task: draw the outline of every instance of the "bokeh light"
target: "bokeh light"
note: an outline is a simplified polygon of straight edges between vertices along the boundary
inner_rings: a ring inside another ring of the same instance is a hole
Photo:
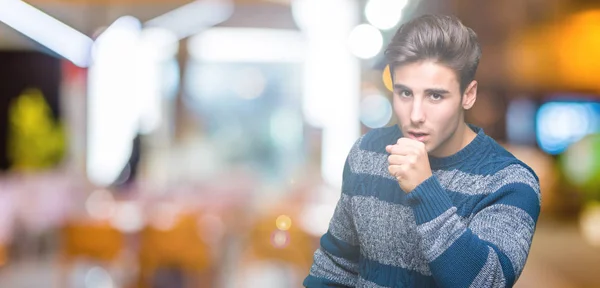
[[[168,202],[162,202],[156,204],[155,209],[150,215],[150,224],[154,228],[161,231],[167,231],[173,228],[179,218],[180,211],[179,207],[175,204]]]
[[[600,187],[600,134],[594,134],[587,136],[570,146],[561,157],[561,163],[566,179],[587,193],[597,193],[600,197],[600,193],[597,192]]]
[[[384,126],[388,124],[392,117],[392,106],[389,100],[385,97],[381,95],[369,95],[364,98],[361,102],[360,109],[360,119],[362,123],[366,126],[370,128],[379,128]]]
[[[113,216],[115,209],[115,203],[114,199],[112,195],[108,190],[101,189],[93,192],[89,195],[86,201],[85,205],[87,213],[94,219],[101,220],[106,220]]]
[[[568,146],[584,137],[584,136],[597,131],[599,121],[600,103],[570,102],[557,102],[544,103],[538,111],[536,119],[536,127],[538,143],[541,149],[550,154],[558,154],[563,152]]]
[[[277,230],[272,233],[271,238],[271,243],[275,248],[282,249],[286,247],[287,247],[290,242],[290,236],[288,232],[286,231]]]
[[[114,286],[113,280],[108,272],[104,269],[100,267],[93,267],[86,273],[85,278],[85,288],[113,288]]]
[[[134,233],[140,231],[144,225],[144,220],[139,202],[129,201],[122,201],[116,205],[116,209],[112,219],[111,220],[111,224],[116,228],[123,232],[128,233]]]
[[[380,31],[376,28],[370,25],[366,24],[360,24],[353,29],[348,39],[348,42],[350,50],[356,57],[364,59],[369,59],[375,57],[380,51],[382,47],[383,43],[383,37]]]
[[[365,15],[370,24],[380,29],[385,30],[391,29],[397,25],[401,19],[403,10],[409,0],[369,0],[366,5],[365,10]]]
[[[582,212],[580,219],[580,228],[583,236],[587,243],[591,245],[596,247],[600,247],[600,204],[596,203],[591,203],[586,206]]]
[[[276,222],[276,226],[279,230],[284,231],[286,231],[290,229],[292,224],[292,221],[290,217],[286,215],[281,215],[277,217]]]

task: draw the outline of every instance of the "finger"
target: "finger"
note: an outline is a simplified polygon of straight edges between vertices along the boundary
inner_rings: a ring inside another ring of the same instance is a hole
[[[389,156],[388,157],[388,163],[391,165],[397,165],[410,164],[413,157],[408,155],[403,155],[393,154]]]
[[[390,175],[397,179],[399,179],[400,172],[399,167],[399,165],[389,165],[388,167],[388,171]]]
[[[418,151],[416,148],[408,145],[404,145],[404,143],[402,144],[396,144],[391,146],[389,153],[395,155],[413,155],[417,153]]]
[[[410,147],[419,148],[417,149],[424,147],[424,143],[421,142],[410,138],[403,137],[398,139],[396,145],[408,146]]]
[[[389,165],[388,168],[389,173],[394,177],[399,180],[404,179],[407,169],[407,166],[405,165]]]

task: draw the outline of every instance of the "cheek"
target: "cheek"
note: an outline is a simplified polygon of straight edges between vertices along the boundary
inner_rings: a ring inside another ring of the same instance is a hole
[[[436,109],[435,113],[428,113],[428,122],[433,126],[436,131],[437,135],[443,135],[454,132],[456,125],[457,127],[458,120],[460,116],[455,109]]]
[[[409,112],[405,106],[406,105],[401,105],[400,101],[395,98],[397,97],[394,97],[392,103],[393,110],[395,115],[397,119],[400,123],[407,123],[409,116]]]

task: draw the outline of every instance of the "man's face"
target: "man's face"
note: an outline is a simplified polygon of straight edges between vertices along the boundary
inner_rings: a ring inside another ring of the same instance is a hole
[[[395,67],[393,73],[394,94],[393,99],[393,108],[403,135],[410,138],[423,142],[429,154],[438,157],[450,156],[458,151],[462,142],[455,133],[460,125],[464,123],[463,108],[470,108],[471,103],[466,103],[460,93],[459,82],[454,71],[443,65],[430,61],[423,61]]]

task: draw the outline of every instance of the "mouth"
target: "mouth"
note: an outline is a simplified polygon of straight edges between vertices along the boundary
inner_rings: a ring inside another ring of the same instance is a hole
[[[424,142],[427,138],[429,135],[429,134],[417,132],[408,132],[407,135],[408,133],[409,138],[422,142]]]

